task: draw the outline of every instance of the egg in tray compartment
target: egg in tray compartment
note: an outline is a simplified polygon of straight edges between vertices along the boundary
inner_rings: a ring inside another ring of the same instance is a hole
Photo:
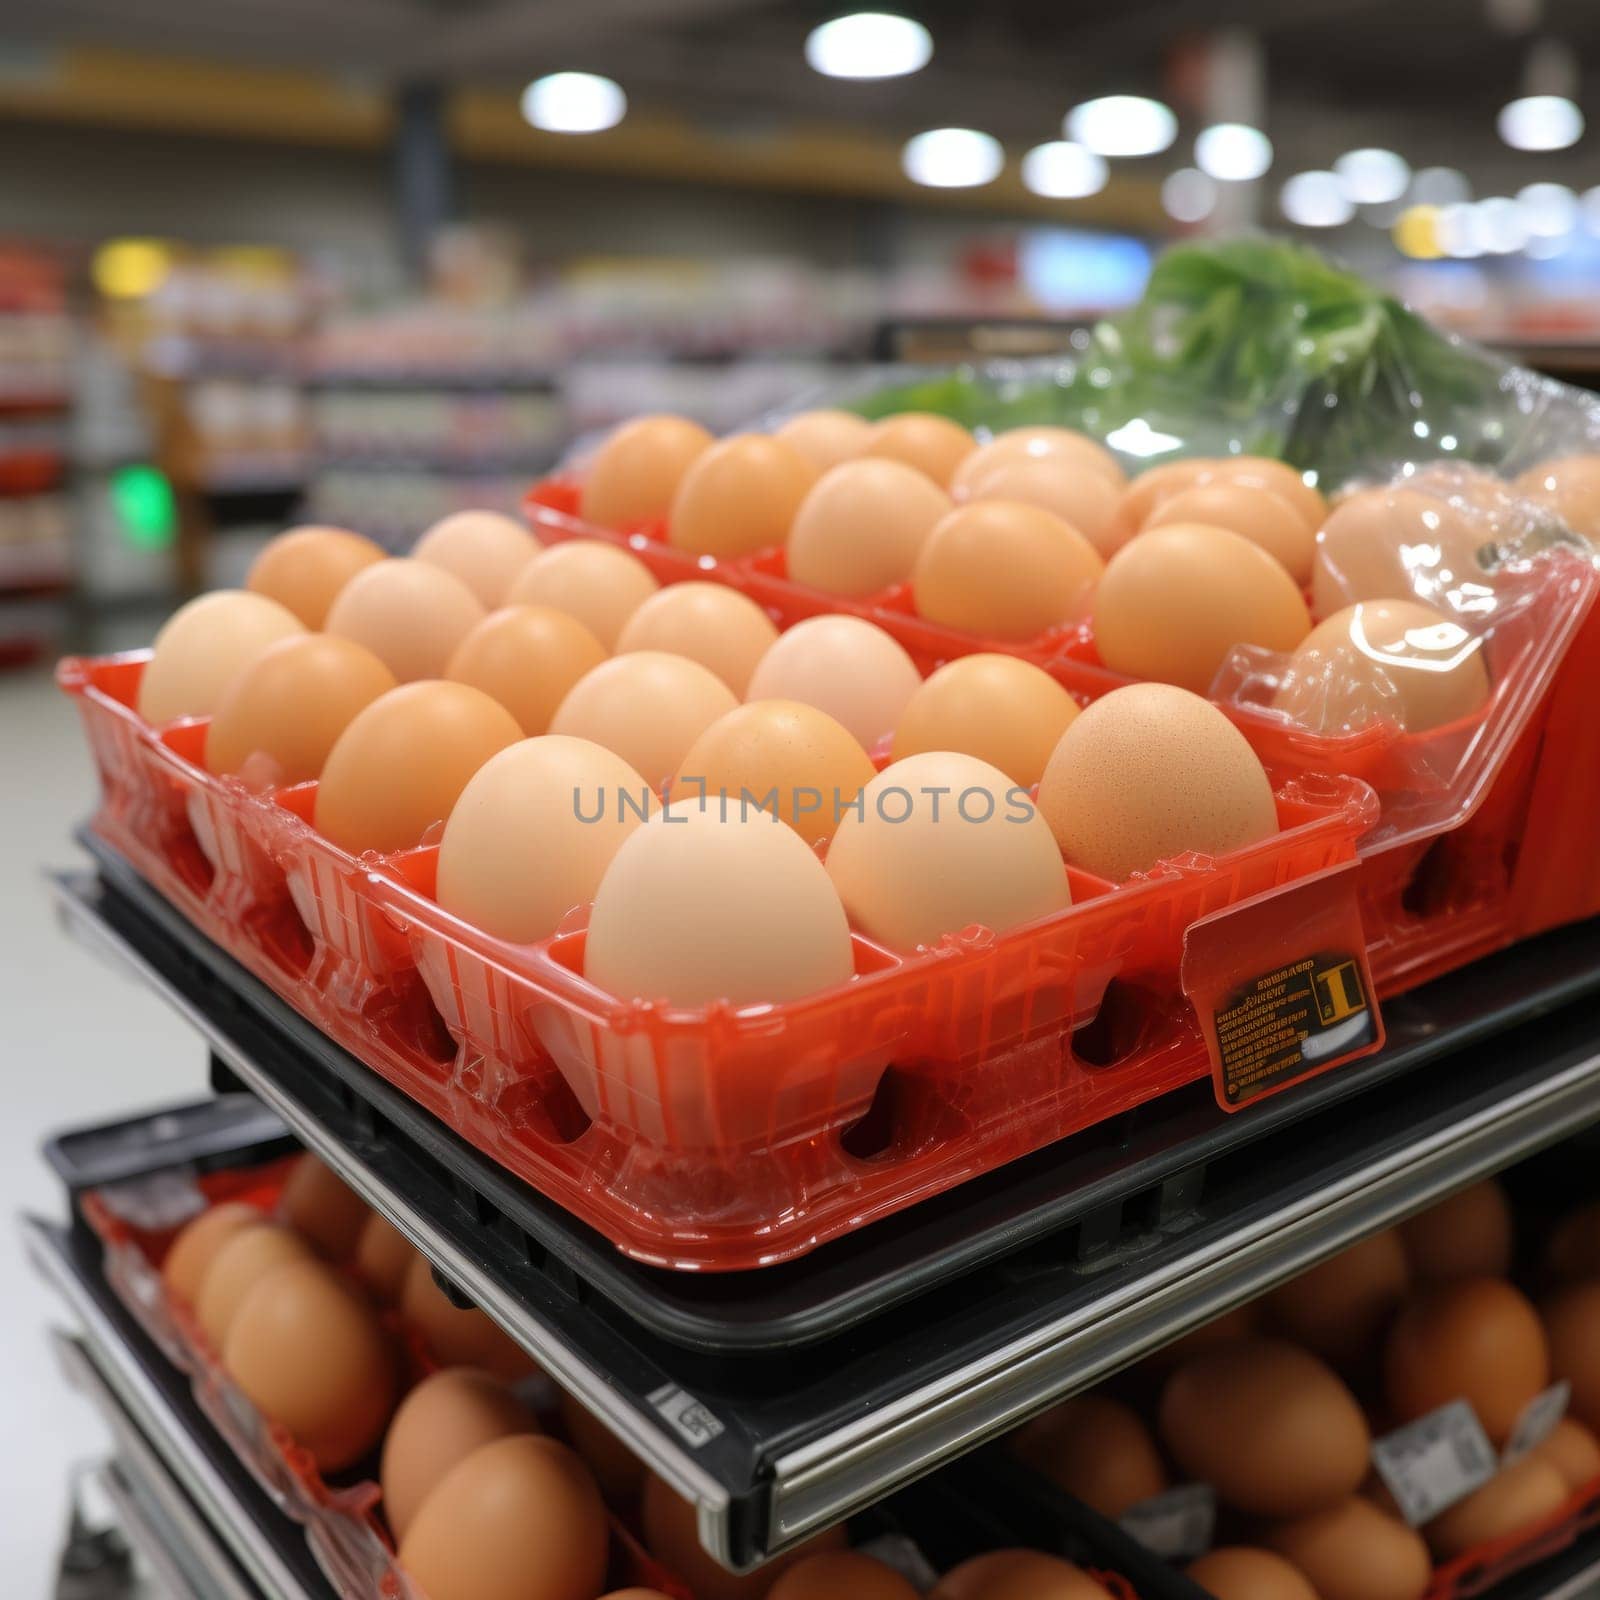
[[[822,1534],[749,1574],[732,1575],[700,1549],[694,1510],[576,1402],[558,1393],[527,1356],[477,1309],[456,1309],[437,1286],[426,1261],[311,1154],[187,1177],[196,1210],[180,1225],[152,1231],[127,1219],[139,1209],[123,1189],[83,1195],[82,1212],[104,1244],[107,1278],[167,1356],[191,1377],[202,1406],[277,1503],[306,1529],[312,1550],[345,1600],[835,1600],[1136,1600],[1125,1580],[1042,1550],[987,1545],[973,1555],[969,1533],[920,1548],[914,1527],[881,1512]],[[220,1327],[206,1327],[200,1310],[220,1278],[244,1285]],[[265,1238],[288,1241],[279,1255],[259,1251]]]
[[[892,634],[859,616],[814,616],[781,631],[756,599],[710,581],[659,585],[634,555],[601,542],[538,546],[518,527],[488,515],[447,519],[406,556],[371,559],[329,529],[292,530],[264,550],[245,590],[203,596],[169,620],[148,657],[67,664],[104,776],[100,830],[203,928],[334,1038],[548,1193],[595,1196],[581,1174],[601,1158],[649,1200],[631,1206],[664,1218],[654,1241],[618,1240],[643,1258],[667,1260],[701,1218],[671,1211],[690,1190],[744,1237],[772,1211],[795,1214],[794,1243],[759,1245],[765,1260],[810,1247],[823,1198],[846,1224],[928,1191],[937,1162],[994,1165],[1207,1073],[1207,1058],[1179,979],[1184,928],[1200,916],[1349,858],[1373,804],[1359,782],[1271,777],[1234,725],[1197,694],[1167,683],[1128,684],[1085,707],[1038,665],[997,651],[960,656],[926,677]],[[821,1140],[827,1170],[761,1172],[769,1155]],[[844,464],[941,490],[901,452]],[[163,722],[139,720],[152,678],[161,686]],[[260,634],[227,619],[264,608],[273,626]],[[226,633],[228,651],[208,658],[204,640]]]
[[[1007,1448],[1033,1471],[1125,1527],[1221,1600],[1450,1600],[1479,1592],[1600,1521],[1600,1390],[1593,1385],[1600,1343],[1600,1257],[1593,1204],[1552,1217],[1547,1184],[1515,1212],[1504,1185],[1489,1179],[1351,1247],[1219,1320],[1189,1333],[1096,1390],[1064,1402],[1013,1433]]]

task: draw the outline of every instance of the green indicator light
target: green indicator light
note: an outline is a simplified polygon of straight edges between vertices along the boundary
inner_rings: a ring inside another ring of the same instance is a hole
[[[131,465],[116,470],[111,477],[110,492],[123,535],[133,547],[145,550],[168,549],[175,541],[177,523],[176,508],[170,483],[165,474],[150,465]]]

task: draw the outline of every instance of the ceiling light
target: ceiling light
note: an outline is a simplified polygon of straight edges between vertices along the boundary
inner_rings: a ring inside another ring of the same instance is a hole
[[[1264,175],[1272,164],[1273,146],[1267,136],[1256,128],[1241,123],[1220,123],[1204,129],[1195,141],[1195,161],[1202,172],[1215,179],[1226,181],[1251,181]]]
[[[908,177],[925,186],[948,188],[975,187],[989,183],[998,176],[1004,166],[1004,154],[1000,143],[990,135],[971,129],[951,127],[926,131],[910,139],[902,150],[902,167]]]
[[[1075,107],[1064,120],[1064,130],[1069,137],[1101,156],[1133,158],[1157,154],[1169,148],[1177,136],[1177,118],[1171,109],[1160,101],[1138,96],[1114,95],[1090,100]]]
[[[1034,193],[1048,198],[1069,199],[1091,196],[1104,188],[1108,178],[1108,168],[1104,159],[1080,144],[1069,141],[1052,141],[1035,147],[1027,152],[1021,163],[1021,176],[1026,187]]]
[[[1394,224],[1392,232],[1393,243],[1406,256],[1420,260],[1438,259],[1445,252],[1439,234],[1440,208],[1429,205],[1411,205],[1403,210]]]
[[[809,65],[820,74],[841,79],[868,80],[904,76],[925,67],[933,55],[933,38],[923,25],[907,17],[881,12],[862,12],[836,18],[815,28],[806,39],[805,56]]]
[[[1531,151],[1553,151],[1570,147],[1582,137],[1585,126],[1584,115],[1575,103],[1564,96],[1542,94],[1523,97],[1512,101],[1502,108],[1497,119],[1497,129],[1502,140],[1513,149]]]
[[[1436,223],[1436,233],[1439,245],[1446,255],[1456,259],[1474,259],[1484,253],[1476,206],[1469,203],[1458,202],[1440,207]]]
[[[1533,237],[1550,239],[1559,238],[1571,233],[1577,225],[1579,213],[1578,198],[1571,188],[1555,182],[1537,182],[1521,188],[1516,197],[1527,232]]]
[[[627,98],[621,87],[611,79],[595,74],[565,71],[543,76],[529,84],[521,97],[521,114],[534,128],[553,133],[580,134],[604,131],[621,122],[627,111]]]
[[[1217,186],[1213,178],[1195,167],[1177,169],[1164,180],[1161,190],[1162,204],[1167,213],[1177,221],[1183,223],[1198,223],[1209,215],[1216,204]]]
[[[1494,254],[1511,254],[1521,249],[1527,241],[1527,230],[1520,206],[1509,197],[1491,197],[1477,203],[1475,208],[1478,234],[1484,250]]]
[[[1355,207],[1341,179],[1331,171],[1312,170],[1296,174],[1285,183],[1280,193],[1280,205],[1284,215],[1292,222],[1308,227],[1335,227],[1348,222],[1354,214]]]
[[[1600,236],[1600,185],[1587,190],[1582,197],[1580,202],[1585,228],[1592,235]]]
[[[1334,162],[1334,171],[1351,201],[1365,205],[1380,205],[1397,200],[1406,192],[1411,176],[1409,165],[1395,152],[1378,148],[1364,148],[1347,152]]]
[[[1434,205],[1442,207],[1462,203],[1471,200],[1471,187],[1464,174],[1455,169],[1441,166],[1432,166],[1418,170],[1413,176],[1408,194],[1413,203]]]

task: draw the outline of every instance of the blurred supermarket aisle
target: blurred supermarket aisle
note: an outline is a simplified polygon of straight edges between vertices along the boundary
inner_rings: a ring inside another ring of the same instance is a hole
[[[0,1563],[6,1593],[27,1600],[50,1594],[55,1558],[65,1520],[69,1466],[106,1449],[105,1429],[62,1383],[40,1330],[60,1315],[24,1258],[11,1223],[20,1208],[58,1212],[60,1194],[37,1157],[41,1131],[197,1094],[203,1086],[204,1056],[194,1036],[152,996],[121,980],[97,975],[88,956],[56,930],[42,870],[74,861],[70,830],[91,808],[93,780],[73,715],[43,671],[0,678],[0,1010],[6,1018],[5,1099],[0,1118],[0,1308],[0,1412],[12,1437],[29,1442],[0,1461]]]

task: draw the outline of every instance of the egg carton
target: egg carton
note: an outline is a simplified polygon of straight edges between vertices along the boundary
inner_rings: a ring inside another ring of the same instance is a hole
[[[1528,934],[1600,911],[1600,854],[1584,848],[1571,775],[1600,775],[1600,731],[1579,710],[1600,667],[1600,570],[1581,543],[1552,542],[1549,521],[1509,496],[1496,530],[1505,538],[1492,606],[1481,588],[1453,586],[1424,566],[1411,573],[1418,597],[1442,609],[1481,644],[1493,688],[1477,712],[1426,732],[1408,733],[1378,704],[1363,727],[1316,733],[1271,709],[1288,658],[1242,646],[1219,671],[1211,695],[1273,772],[1361,777],[1380,795],[1381,814],[1363,842],[1363,907],[1373,971],[1380,994],[1396,994]],[[725,583],[760,603],[783,629],[820,614],[853,615],[881,627],[900,643],[924,675],[962,655],[996,651],[1030,661],[1086,703],[1133,681],[1101,663],[1090,620],[1063,625],[1026,640],[985,639],[916,616],[908,583],[860,599],[835,595],[789,580],[782,546],[731,559],[697,555],[669,544],[664,523],[618,531],[593,526],[578,517],[579,484],[568,475],[537,483],[524,501],[525,516],[543,544],[598,538],[637,555],[661,583],[706,579]],[[1445,849],[1433,848],[1482,809],[1501,818]],[[1411,480],[1443,500],[1457,495],[1453,477]],[[1519,815],[1530,807],[1550,823],[1524,838]]]
[[[77,699],[104,784],[95,829],[197,926],[328,1035],[494,1159],[579,1216],[636,1259],[680,1269],[738,1270],[781,1260],[1210,1074],[1210,1056],[1186,978],[1186,935],[1198,920],[1276,894],[1355,860],[1355,843],[1376,818],[1376,799],[1359,779],[1292,777],[1276,786],[1280,833],[1223,857],[1184,856],[1117,885],[1072,869],[1073,906],[1005,935],[969,928],[909,957],[853,932],[854,979],[827,992],[779,1005],[679,1008],[612,997],[583,977],[584,914],[534,946],[499,942],[443,912],[433,897],[437,846],[356,859],[314,831],[315,783],[257,795],[200,767],[206,724],[198,719],[153,729],[133,711],[146,654],[62,663],[60,681]]]
[[[278,1511],[302,1527],[312,1555],[341,1600],[424,1600],[397,1563],[394,1543],[381,1512],[381,1492],[369,1460],[330,1480],[286,1430],[264,1417],[231,1380],[189,1308],[169,1296],[159,1273],[175,1228],[138,1226],[126,1217],[123,1197],[92,1189],[78,1196],[79,1213],[102,1243],[104,1275],[117,1297],[165,1357],[190,1380],[196,1404]],[[199,1176],[185,1175],[203,1206],[239,1200],[274,1212],[293,1158],[256,1166],[228,1167]],[[614,1587],[637,1585],[659,1590],[671,1600],[694,1600],[687,1586],[653,1560],[614,1512],[608,1512],[611,1546],[610,1576]],[[413,1331],[392,1311],[384,1319],[402,1352],[410,1380],[418,1381],[437,1367]]]

